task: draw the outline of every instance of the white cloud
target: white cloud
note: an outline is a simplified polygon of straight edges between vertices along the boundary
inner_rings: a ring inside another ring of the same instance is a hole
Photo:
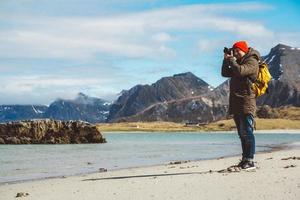
[[[222,51],[222,47],[226,45],[226,40],[224,39],[200,39],[198,42],[198,46],[200,53],[208,53],[214,51],[216,49],[221,49]]]
[[[168,34],[164,32],[160,32],[162,33],[158,33],[152,36],[153,41],[158,42],[163,42],[161,43],[165,42],[168,42],[173,40],[171,36]]]
[[[81,87],[91,85],[100,85],[104,83],[100,79],[86,78],[69,78],[61,77],[41,76],[33,75],[31,76],[13,76],[15,77],[10,76],[9,78],[2,78],[2,80],[0,84],[1,89],[2,87],[2,92],[13,93],[23,93],[32,92],[36,90],[49,89],[47,88],[54,87],[66,88],[69,87]]]
[[[48,104],[50,102],[54,100],[58,97],[65,98],[69,99],[74,97],[80,91],[91,95],[95,95],[99,97],[104,97],[113,100],[116,96],[120,89],[119,87],[117,91],[112,90],[109,86],[114,80],[109,78],[105,79],[104,78],[78,77],[66,77],[58,76],[36,75],[32,75],[30,76],[11,76],[7,78],[2,78],[0,85],[1,88],[0,95],[5,98],[0,99],[0,103],[6,103],[8,99],[11,104],[32,102]]]
[[[264,37],[274,34],[261,24],[257,22],[236,19],[223,16],[225,12],[236,12],[237,9],[243,12],[254,10],[270,9],[269,5],[254,3],[241,3],[237,4],[218,4],[196,5],[183,6],[132,13],[106,17],[52,17],[24,16],[5,16],[0,19],[13,23],[20,23],[20,28],[0,30],[0,42],[1,46],[0,53],[0,57],[44,58],[91,59],[100,54],[109,55],[122,56],[132,58],[158,58],[171,57],[176,55],[176,49],[173,49],[165,43],[172,41],[172,35],[167,32],[178,31],[220,31],[231,32],[242,37]]]

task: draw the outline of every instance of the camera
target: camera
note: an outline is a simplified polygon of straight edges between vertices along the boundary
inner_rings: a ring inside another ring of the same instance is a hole
[[[226,54],[231,55],[233,50],[234,49],[230,48],[224,47],[223,52]]]

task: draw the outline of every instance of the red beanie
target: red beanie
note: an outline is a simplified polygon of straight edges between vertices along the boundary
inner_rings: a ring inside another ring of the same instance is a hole
[[[237,48],[241,50],[246,53],[249,51],[247,42],[245,41],[239,41],[233,44],[233,48]]]

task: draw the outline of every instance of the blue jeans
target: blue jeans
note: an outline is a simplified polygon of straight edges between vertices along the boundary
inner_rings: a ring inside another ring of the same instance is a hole
[[[234,115],[234,119],[237,129],[241,142],[242,150],[243,154],[242,155],[244,159],[252,159],[254,158],[255,150],[255,138],[253,133],[254,127],[254,117],[250,114],[241,114],[239,115]]]

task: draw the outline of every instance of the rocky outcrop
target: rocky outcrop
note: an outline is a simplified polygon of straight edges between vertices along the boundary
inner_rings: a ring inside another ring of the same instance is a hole
[[[256,113],[257,117],[262,118],[279,118],[279,112],[275,109],[267,105],[262,105],[264,106],[258,106],[257,109]]]
[[[104,143],[107,141],[103,137],[99,129],[94,125],[81,121],[62,121],[46,119],[47,120],[31,120],[23,121],[11,122],[0,124],[0,144],[59,144],[82,143]]]

